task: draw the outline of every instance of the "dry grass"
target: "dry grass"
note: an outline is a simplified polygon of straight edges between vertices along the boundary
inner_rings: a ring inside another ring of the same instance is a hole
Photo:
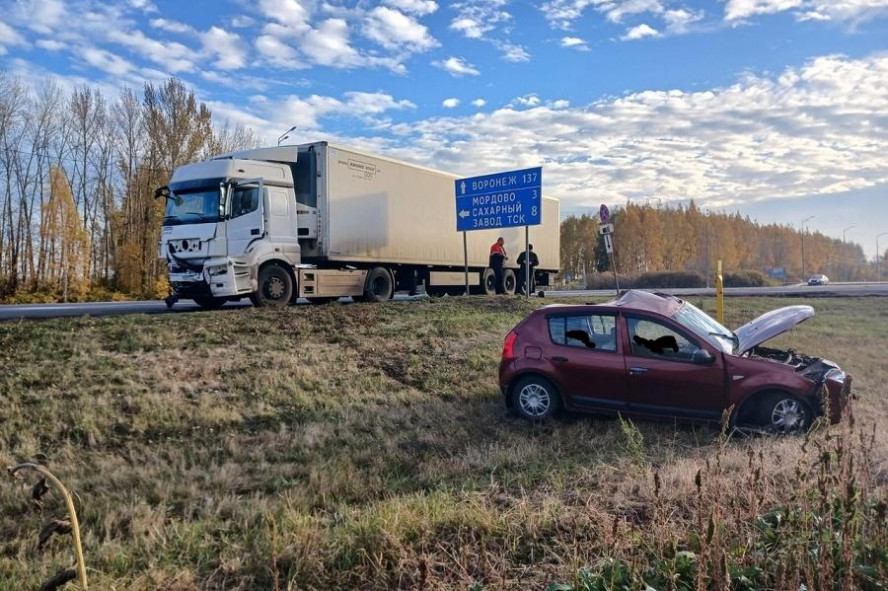
[[[577,589],[639,589],[642,580],[658,589],[800,589],[885,588],[885,502],[888,485],[886,402],[888,307],[881,299],[815,300],[818,316],[774,343],[834,359],[855,375],[857,421],[799,438],[724,439],[716,428],[570,416],[546,426],[530,426],[504,412],[495,380],[502,337],[538,300],[449,298],[421,302],[288,308],[0,324],[0,460],[6,465],[45,453],[50,468],[78,493],[91,586],[100,589],[198,589],[467,588],[476,583],[487,589],[545,588],[555,581]],[[0,484],[0,589],[31,589],[71,562],[65,539],[54,539],[42,553],[35,549],[40,526],[61,509],[56,499],[38,510],[29,503],[28,482]],[[735,325],[790,300],[728,300],[728,325]]]

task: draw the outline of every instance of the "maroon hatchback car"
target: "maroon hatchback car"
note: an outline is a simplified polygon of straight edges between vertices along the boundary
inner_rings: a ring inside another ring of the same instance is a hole
[[[839,421],[850,392],[850,378],[834,362],[760,345],[814,315],[813,307],[798,305],[773,310],[732,332],[693,305],[671,295],[630,290],[616,300],[598,305],[550,305],[535,311],[510,331],[505,339],[498,380],[508,406],[530,421],[546,420],[562,408],[569,410],[687,420],[720,421],[725,411],[732,408],[731,426],[760,428],[781,433],[807,430],[814,418],[828,411],[831,422]]]

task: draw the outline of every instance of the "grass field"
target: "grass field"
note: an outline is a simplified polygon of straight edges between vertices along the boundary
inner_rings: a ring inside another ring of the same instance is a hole
[[[818,315],[772,343],[833,359],[855,376],[855,421],[817,429],[806,438],[726,437],[716,428],[571,415],[544,426],[532,426],[505,413],[495,379],[503,337],[540,299],[447,298],[413,302],[235,310],[164,315],[0,323],[0,458],[4,466],[38,456],[77,493],[91,589],[587,589],[801,589],[888,589],[888,417],[888,302],[881,299],[814,299]],[[0,590],[33,589],[73,561],[68,538],[55,537],[39,552],[36,537],[47,520],[65,513],[57,496],[36,508],[29,495],[35,476],[0,483]],[[727,324],[734,327],[771,308],[802,302],[789,299],[732,299],[727,301]]]

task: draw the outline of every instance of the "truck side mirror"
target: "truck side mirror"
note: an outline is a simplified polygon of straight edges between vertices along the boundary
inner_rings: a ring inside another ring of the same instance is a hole
[[[164,186],[155,190],[154,195],[155,199],[162,197],[167,200],[169,199],[171,194],[168,186]]]
[[[710,364],[715,361],[715,357],[708,351],[704,349],[698,349],[693,352],[692,359],[693,363],[703,365]]]

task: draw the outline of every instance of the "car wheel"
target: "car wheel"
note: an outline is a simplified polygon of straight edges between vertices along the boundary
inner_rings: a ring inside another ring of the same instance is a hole
[[[765,397],[760,408],[759,421],[762,426],[778,434],[804,433],[809,428],[812,418],[812,413],[808,406],[798,398],[789,394],[774,393]]]
[[[284,268],[275,264],[269,264],[260,270],[258,278],[258,291],[251,295],[251,300],[256,307],[267,306],[285,306],[290,302],[294,289],[292,277]]]
[[[533,422],[542,422],[551,418],[561,409],[561,400],[557,390],[551,382],[538,376],[527,376],[518,380],[513,389],[513,407],[524,419]]]

